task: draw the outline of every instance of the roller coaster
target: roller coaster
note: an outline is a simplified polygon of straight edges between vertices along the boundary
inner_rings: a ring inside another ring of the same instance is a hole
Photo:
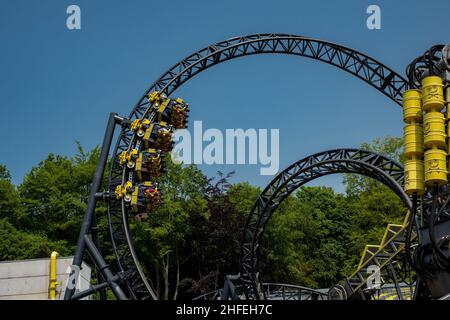
[[[306,157],[292,164],[277,175],[260,194],[249,213],[242,237],[239,274],[226,276],[223,289],[200,296],[199,300],[223,299],[330,300],[370,300],[389,295],[390,299],[450,299],[450,203],[447,163],[448,154],[450,81],[450,45],[434,45],[407,65],[405,77],[371,57],[348,47],[325,41],[290,34],[255,34],[230,39],[206,47],[186,57],[174,65],[154,82],[137,102],[127,118],[111,113],[108,122],[81,229],[64,299],[80,299],[98,291],[101,299],[106,299],[105,289],[109,287],[117,299],[156,300],[157,296],[149,284],[136,252],[130,222],[147,217],[162,201],[162,194],[158,185],[151,181],[165,173],[162,155],[173,148],[172,134],[174,130],[187,127],[189,106],[183,99],[172,97],[173,93],[188,80],[213,66],[236,58],[261,54],[290,54],[324,62],[345,71],[370,85],[403,109],[405,152],[407,159],[405,166],[380,154],[361,149],[337,149],[320,152]],[[380,244],[366,246],[357,269],[350,277],[326,290],[316,290],[288,284],[269,284],[260,282],[259,255],[261,241],[265,228],[278,207],[286,197],[305,184],[320,177],[337,173],[360,174],[378,181],[393,191],[405,205],[405,218],[402,224],[389,224]],[[116,259],[116,265],[112,267],[105,262],[100,249],[95,210],[98,201],[106,201],[111,246]],[[75,284],[85,253],[91,257],[97,271],[97,283],[85,291],[75,292]],[[100,186],[110,153],[113,136],[117,127],[121,131],[113,149],[106,191],[101,191]],[[381,285],[375,288],[369,286],[372,266],[378,267]]]

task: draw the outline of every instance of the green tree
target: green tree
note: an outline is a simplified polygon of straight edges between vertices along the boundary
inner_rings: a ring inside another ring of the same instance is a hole
[[[0,165],[0,219],[5,218],[14,225],[19,226],[24,223],[24,211],[22,206],[20,197],[15,186],[11,182],[11,176],[5,165]]]
[[[334,193],[330,188],[316,187],[303,187],[294,195],[289,196],[274,213],[267,227],[261,251],[261,273],[265,281],[288,282],[314,287],[326,287],[339,281],[353,272],[358,264],[363,249],[366,244],[379,244],[388,223],[401,223],[406,213],[404,206],[399,198],[387,187],[369,178],[359,175],[344,175],[345,195]],[[402,138],[388,137],[363,144],[361,148],[379,153],[398,161],[403,161],[402,152]]]
[[[88,194],[99,156],[99,147],[94,148],[91,152],[86,152],[78,142],[78,153],[73,157],[50,154],[27,174],[18,189],[24,212],[24,222],[20,226],[20,230],[44,234],[51,240],[63,240],[67,242],[71,252],[75,249],[83,217],[86,211]],[[96,210],[98,218],[99,231],[102,242],[108,241],[106,217],[105,215],[106,209],[104,202],[99,202]],[[110,245],[104,245],[107,255]],[[104,185],[107,180],[105,174]]]
[[[164,204],[144,221],[133,224],[133,228],[136,232],[137,240],[137,247],[146,268],[151,277],[153,286],[160,299],[176,299],[178,295],[182,267],[189,257],[189,252],[184,251],[186,239],[191,232],[193,227],[190,223],[190,216],[194,214],[205,220],[208,216],[207,202],[204,197],[206,191],[207,179],[195,166],[188,166],[184,168],[180,165],[173,163],[167,158],[167,173],[159,182],[163,194]]]
[[[303,187],[293,196],[288,197],[275,212],[268,226],[264,240],[265,255],[267,260],[264,264],[265,271],[263,274],[270,277],[265,281],[287,282],[313,287],[327,287],[339,280],[341,276],[340,272],[347,257],[344,244],[348,236],[348,225],[349,221],[346,210],[345,199],[343,195],[337,194],[330,188],[322,187]]]
[[[362,149],[374,152],[385,156],[397,162],[404,163],[405,158],[404,157],[402,148],[403,144],[403,138],[402,138],[388,136],[384,138],[377,138],[370,143],[364,143],[359,147]],[[370,178],[361,175],[353,174],[346,174],[343,181],[346,189],[346,194],[349,196],[356,196],[361,193],[370,189],[379,188],[382,184]]]
[[[184,293],[183,298],[190,298],[222,287],[224,276],[228,274],[237,274],[239,270],[239,257],[242,234],[248,212],[259,194],[259,189],[246,183],[232,185],[227,181],[233,173],[225,175],[220,172],[215,179],[209,179],[205,196],[208,206],[208,215],[203,217],[195,213],[191,214],[189,222],[193,229],[187,239],[184,252],[190,256],[187,265],[191,268],[185,268],[185,276],[182,282]]]
[[[0,165],[0,180],[5,180],[10,181],[11,179],[11,175],[9,171],[5,165]]]
[[[0,219],[0,261],[5,260],[12,260],[49,257],[52,251],[58,251],[61,255],[66,255],[71,253],[68,249],[67,243],[64,241],[49,241],[45,235],[38,234],[34,234],[27,232],[18,231],[7,219]]]
[[[199,294],[221,287],[224,275],[239,273],[239,253],[243,229],[248,215],[261,190],[247,183],[230,184],[228,180],[232,176],[220,173],[213,179],[207,179],[196,166],[181,166],[166,160],[167,174],[157,181],[163,193],[164,204],[143,221],[131,221],[130,227],[134,235],[138,256],[158,296],[163,299],[191,298]],[[327,187],[304,187],[288,197],[274,213],[265,231],[261,245],[260,269],[263,280],[299,284],[312,287],[328,287],[354,271],[365,243],[379,243],[387,223],[401,223],[406,211],[398,197],[386,187],[368,178],[356,175],[347,175],[344,179],[346,194],[339,194]],[[89,191],[99,154],[98,147],[87,153],[78,143],[78,152],[73,158],[51,154],[31,170],[17,188],[11,182],[11,177],[5,166],[0,166],[0,259],[14,259],[46,257],[55,249],[64,255],[73,253],[86,207]],[[401,139],[389,137],[362,145],[364,149],[372,150],[401,161]],[[111,263],[113,258],[108,239],[105,203],[98,202],[97,211],[103,253]]]
[[[344,269],[344,274],[349,275],[354,271],[357,266],[363,250],[366,244],[379,244],[381,240],[388,223],[402,223],[407,211],[402,202],[389,188],[374,180],[363,176],[353,175],[347,175],[344,179],[344,183],[346,187],[347,198],[350,205],[350,211],[352,212],[351,229],[348,244],[349,257],[346,262]],[[404,157],[402,152],[403,138],[389,137],[382,139],[376,139],[371,143],[364,143],[361,147],[384,155],[396,161],[404,162]]]

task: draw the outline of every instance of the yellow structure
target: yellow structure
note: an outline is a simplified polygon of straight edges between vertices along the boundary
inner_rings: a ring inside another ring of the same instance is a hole
[[[423,136],[423,126],[419,123],[414,123],[408,124],[404,127],[404,152],[406,156],[411,158],[414,156],[421,157],[424,151]]]
[[[446,158],[446,151],[435,148],[425,151],[425,157],[424,161],[425,167],[425,183],[430,186],[432,186],[436,184],[440,186],[444,185],[447,181]]]
[[[445,99],[446,101],[444,102],[446,107],[446,115],[445,119],[447,126],[447,138],[450,139],[450,130],[449,122],[450,116],[450,100],[449,102],[450,96],[450,86],[447,86],[445,90]],[[450,171],[450,160],[448,166],[448,171]],[[450,145],[450,140],[449,141],[447,145]],[[447,149],[447,154],[449,155],[448,151]]]
[[[446,122],[450,117],[450,111],[447,105],[446,116],[442,112],[446,105],[444,97],[444,89],[443,80],[438,76],[427,76],[422,79],[422,90],[413,89],[403,92],[403,118],[406,125],[404,128],[404,151],[405,155],[408,159],[405,165],[405,192],[410,195],[416,193],[418,196],[424,193],[425,187],[441,186],[447,183],[447,137],[450,136],[450,128],[445,129]],[[447,98],[450,94],[450,88],[446,88],[445,91]]]
[[[446,144],[446,140],[445,123],[444,115],[442,112],[432,111],[425,114],[423,120],[424,118],[424,144],[425,148],[445,148]]]
[[[447,107],[446,112],[446,120],[450,119],[450,111],[448,105],[449,105],[450,93],[450,86],[448,86],[447,88],[446,86],[445,93],[446,101],[443,103],[445,103]]]
[[[132,131],[136,132],[136,133],[138,137],[142,137],[144,134],[145,130],[149,127],[151,123],[149,119],[145,119],[141,120],[142,119],[136,119],[131,123],[131,127],[130,127]]]
[[[423,194],[425,190],[424,181],[424,164],[422,160],[424,150],[423,137],[423,129],[422,122],[423,120],[420,95],[420,90],[412,89],[404,92],[403,95],[403,120],[407,123],[404,128],[404,150],[405,154],[408,159],[405,166],[405,176],[404,189],[407,194],[411,194],[415,193],[419,195]]]
[[[133,188],[133,185],[131,181],[127,181],[125,185],[118,185],[115,189],[115,195],[117,200],[123,199],[126,201],[130,201],[131,197],[131,193]]]
[[[430,187],[436,185],[441,186],[447,183],[446,144],[446,140],[447,136],[445,128],[445,118],[442,112],[445,106],[444,97],[443,80],[438,76],[428,76],[422,79],[422,93],[421,97],[422,103],[422,108],[425,113],[423,118],[424,124],[424,147],[426,149],[424,156],[424,165],[425,185]]]
[[[406,236],[410,218],[410,212],[407,212],[402,224],[388,224],[382,239],[379,245],[366,245],[361,257],[357,270],[347,279],[347,283],[349,284],[353,293],[357,292],[368,285],[368,280],[373,273],[368,271],[368,267],[372,265],[376,265],[380,268],[380,272],[384,273],[394,261],[398,260],[397,257],[401,255],[405,249],[404,237]],[[378,300],[379,299],[383,300],[387,299],[391,300],[410,299],[414,292],[409,288],[402,288],[401,291],[403,297],[400,297],[393,287],[389,292],[383,292],[387,294],[378,295],[374,292],[372,295],[372,299]],[[414,239],[418,236],[414,231],[411,238]],[[388,283],[383,280],[384,284],[388,284]]]
[[[434,111],[441,111],[444,107],[443,80],[438,76],[429,76],[422,79],[422,107],[423,111],[427,112]]]
[[[424,161],[419,159],[412,159],[406,161],[405,166],[405,191],[409,194],[415,193],[419,195],[423,194],[425,189],[424,180]]]
[[[50,267],[49,288],[49,296],[50,300],[56,300],[56,288],[58,284],[57,280],[56,259],[58,254],[58,252],[54,251],[51,253],[50,262]]]
[[[420,123],[422,122],[422,114],[421,101],[420,90],[412,89],[404,92],[403,95],[403,114],[404,122],[409,123],[411,122]]]
[[[126,150],[122,152],[119,156],[119,161],[121,165],[127,164],[128,169],[129,168],[133,168],[135,165],[135,159],[136,159],[138,155],[138,151],[137,149],[133,149],[129,152]]]

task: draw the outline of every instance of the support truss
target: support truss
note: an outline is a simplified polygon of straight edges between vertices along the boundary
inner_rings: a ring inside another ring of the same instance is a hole
[[[245,228],[241,247],[240,270],[241,279],[246,290],[247,298],[252,299],[260,299],[265,297],[260,285],[258,269],[258,258],[260,243],[266,226],[275,210],[285,198],[297,189],[308,182],[323,176],[335,173],[352,173],[364,175],[377,180],[387,186],[401,198],[407,208],[411,209],[411,201],[402,188],[404,176],[403,167],[398,163],[384,156],[368,151],[356,149],[336,149],[315,154],[305,158],[293,164],[279,174],[265,189],[257,199],[249,215]]]
[[[154,91],[159,91],[169,95],[191,78],[214,65],[236,58],[258,54],[287,54],[305,57],[327,63],[347,72],[367,83],[385,95],[396,103],[401,105],[401,93],[408,88],[408,83],[404,78],[391,69],[371,57],[352,49],[337,44],[301,36],[283,34],[257,34],[247,36],[237,37],[211,45],[194,53],[177,63],[156,80],[138,101],[129,116],[130,121],[147,118],[154,121],[156,114],[156,108],[147,101],[148,94]],[[108,210],[109,226],[113,250],[117,259],[117,272],[124,275],[122,287],[128,298],[137,299],[157,299],[148,282],[135,251],[129,224],[129,214],[121,201],[117,201],[111,197],[108,204]],[[141,150],[141,146],[131,130],[127,127],[123,127],[114,150],[109,177],[108,191],[112,194],[116,186],[130,178],[125,170],[119,163],[119,155],[126,150],[136,149]],[[356,162],[352,166],[359,166]]]
[[[322,291],[317,290],[305,287],[287,284],[273,283],[263,283],[261,286],[264,293],[268,300],[327,300],[327,293]],[[220,300],[223,295],[223,289],[219,289],[199,296],[192,300]],[[236,288],[236,292],[239,292],[241,297],[245,298],[242,285]]]

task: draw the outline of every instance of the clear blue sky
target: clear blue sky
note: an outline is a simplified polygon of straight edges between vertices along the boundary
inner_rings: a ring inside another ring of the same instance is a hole
[[[279,1],[117,1],[47,0],[43,1],[3,0],[0,5],[0,118],[0,162],[8,166],[15,183],[20,183],[24,175],[50,152],[71,156],[76,152],[76,139],[88,150],[101,142],[108,114],[111,110],[127,116],[136,101],[153,81],[170,66],[191,53],[210,44],[235,36],[257,33],[290,33],[328,40],[351,47],[366,53],[402,73],[409,61],[434,43],[450,43],[450,1]],[[356,147],[377,137],[402,134],[401,108],[363,82],[333,67],[303,58],[279,55],[267,55],[242,58],[218,65],[191,80],[175,93],[191,103],[191,120],[202,120],[205,127],[226,128],[280,128],[280,156],[281,168],[311,153],[335,147]],[[272,177],[259,175],[259,166],[202,166],[209,176],[219,169],[224,171],[237,170],[235,181],[247,180],[263,187]],[[66,27],[66,7],[71,4],[80,5],[82,13],[82,31],[69,31]],[[366,9],[371,3],[381,6],[382,30],[366,29]],[[336,187],[341,179],[335,177],[319,181]]]

